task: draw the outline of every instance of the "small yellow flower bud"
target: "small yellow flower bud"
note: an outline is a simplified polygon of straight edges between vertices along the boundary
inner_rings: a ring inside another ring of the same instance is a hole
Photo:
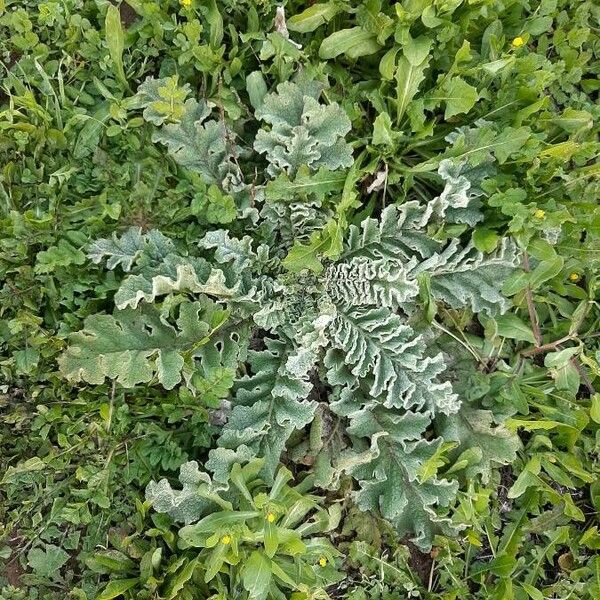
[[[326,566],[328,561],[327,560],[325,557],[321,557],[318,562],[321,567],[325,567]]]
[[[580,280],[580,276],[578,273],[574,272],[569,275],[569,280],[573,282],[576,282]]]
[[[516,48],[523,46],[525,42],[523,38],[520,36],[516,37],[515,37],[512,42],[512,46]]]
[[[180,0],[180,3],[183,7],[188,8],[192,5],[192,1],[194,0]]]
[[[544,219],[546,214],[544,210],[540,209],[537,209],[534,213],[534,217],[537,219]]]
[[[225,545],[229,545],[230,544],[232,540],[231,536],[226,534],[221,538],[221,542]]]
[[[269,523],[273,523],[275,521],[276,517],[274,513],[270,512],[269,511],[266,518]]]

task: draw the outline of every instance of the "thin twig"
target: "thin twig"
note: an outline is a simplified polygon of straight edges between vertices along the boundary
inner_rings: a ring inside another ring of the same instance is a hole
[[[571,335],[567,335],[560,339],[546,344],[540,345],[536,345],[536,347],[525,350],[521,352],[521,355],[525,357],[547,352],[547,351],[554,350],[562,344],[575,338]]]
[[[526,288],[526,298],[533,334],[536,341],[536,346],[542,346],[542,338],[538,318],[533,299],[531,287],[528,284]],[[523,268],[528,274],[531,271],[527,252],[524,250],[522,262]]]
[[[436,561],[435,560],[435,556],[433,556],[432,559],[428,581],[428,592],[431,592],[433,588],[433,579],[435,568]],[[433,555],[433,550],[432,553]]]

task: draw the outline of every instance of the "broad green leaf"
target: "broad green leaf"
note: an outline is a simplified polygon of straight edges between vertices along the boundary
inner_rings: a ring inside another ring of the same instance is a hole
[[[560,350],[555,352],[551,352],[547,353],[544,359],[544,365],[549,368],[554,367],[560,367],[564,366],[569,363],[569,361],[581,351],[580,347],[575,346]]]
[[[123,553],[116,550],[107,550],[97,552],[87,558],[85,562],[86,566],[96,573],[129,573],[135,567],[135,563]]]
[[[216,0],[203,0],[203,12],[210,28],[209,37],[210,44],[213,49],[217,50],[221,44],[223,39],[223,19],[220,13]]]
[[[265,122],[255,137],[254,148],[257,152],[266,154],[269,164],[266,171],[274,177],[283,172],[293,177],[302,167],[317,171],[321,166],[332,171],[353,165],[352,148],[344,139],[351,128],[351,122],[343,108],[333,101],[326,105],[320,101],[322,86],[315,81],[301,81],[297,83],[287,82],[278,85],[276,91],[266,96],[262,104],[255,114],[257,118]]]
[[[384,54],[380,63],[379,68],[380,73],[384,79],[388,80],[392,80],[394,76],[396,69],[396,57],[401,48],[397,45]]]
[[[124,40],[124,33],[122,27],[119,8],[109,2],[105,19],[105,24],[106,40],[110,55],[116,70],[117,77],[124,86],[128,89],[129,85],[124,70],[123,60]]]
[[[591,398],[590,418],[596,423],[600,424],[600,394],[596,393]]]
[[[555,258],[541,261],[530,274],[523,271],[518,272],[508,279],[503,287],[503,293],[509,296],[513,295],[524,289],[529,285],[532,290],[538,289],[544,283],[559,274],[563,268],[564,260],[561,256],[555,256]]]
[[[517,340],[526,341],[535,344],[536,340],[530,327],[523,322],[519,317],[511,313],[506,314],[495,317],[497,327],[498,335],[508,338]]]
[[[527,464],[508,491],[508,498],[514,499],[519,497],[525,493],[528,488],[532,486],[536,487],[540,486],[544,487],[545,485],[541,478],[539,477],[540,469],[540,461],[535,455]]]
[[[517,451],[521,446],[518,436],[511,432],[503,425],[494,423],[493,415],[490,411],[475,409],[469,406],[463,406],[457,413],[449,415],[442,415],[435,420],[436,431],[446,442],[455,441],[461,444],[450,453],[449,457],[454,460],[460,457],[465,458],[463,450],[468,449],[474,449],[478,450],[465,467],[465,477],[470,478],[480,474],[484,482],[489,481],[493,469],[500,465],[510,464],[516,459]]]
[[[377,41],[377,36],[361,27],[355,27],[347,29],[342,29],[332,34],[323,40],[319,49],[319,57],[323,60],[331,59],[345,53],[350,58],[357,58],[377,52],[381,47]]]
[[[301,33],[308,33],[313,31],[323,24],[329,22],[340,10],[340,6],[332,2],[325,3],[317,3],[305,9],[300,13],[291,16],[287,21],[287,26],[289,30]]]
[[[81,159],[90,155],[98,147],[104,126],[104,123],[110,118],[110,106],[109,102],[103,102],[92,115],[88,116],[77,138],[73,152],[74,159]]]
[[[264,543],[265,553],[269,558],[273,558],[277,550],[279,543],[278,532],[278,528],[276,524],[268,522],[266,518],[263,531],[264,535]]]
[[[429,100],[441,101],[445,102],[445,112],[444,117],[446,120],[458,114],[469,112],[478,100],[479,96],[476,88],[472,86],[459,77],[454,77],[441,89],[442,94],[437,94]]]
[[[432,44],[431,38],[424,36],[420,36],[417,38],[409,38],[402,46],[404,56],[405,56],[411,65],[416,66],[421,65],[426,59],[429,54]]]
[[[425,77],[424,73],[428,63],[428,57],[425,58],[423,62],[418,65],[414,65],[403,55],[399,60],[395,75],[396,85],[396,123],[399,123],[407,109],[411,101],[419,91],[419,87]]]
[[[179,75],[174,75],[170,77],[160,79],[148,78],[139,86],[136,94],[132,100],[136,108],[143,108],[143,118],[148,121],[158,126],[168,123],[180,121],[190,108],[185,102],[191,91],[189,84],[179,85]]]
[[[500,236],[493,230],[483,227],[477,227],[472,234],[473,245],[481,252],[492,252],[497,248],[500,238]]]
[[[522,588],[528,595],[532,600],[545,600],[544,594],[536,588],[524,582],[520,584]]]
[[[127,591],[133,588],[134,586],[139,585],[139,578],[127,578],[129,579],[115,580],[111,581],[98,596],[96,600],[111,600],[120,597]]]
[[[265,97],[268,91],[262,72],[258,71],[254,71],[246,76],[246,89],[248,93],[251,105],[254,109],[258,109],[262,104]]]
[[[560,117],[555,117],[550,120],[564,130],[570,133],[575,133],[583,129],[587,129],[593,126],[593,117],[588,111],[580,110],[576,110],[570,107],[567,107]]]
[[[209,555],[208,559],[206,562],[206,571],[204,577],[205,584],[207,583],[215,577],[223,565],[225,559],[225,555],[227,552],[229,547],[222,543],[218,543],[212,550]]]
[[[372,143],[375,145],[387,145],[392,146],[394,142],[394,133],[390,116],[387,112],[382,112],[376,117],[373,126],[373,130]]]
[[[69,554],[59,547],[52,544],[47,544],[44,549],[37,547],[30,550],[27,555],[27,560],[28,564],[39,577],[57,577],[62,566],[64,566],[69,559]]]
[[[301,197],[313,194],[320,198],[324,197],[326,194],[342,190],[346,179],[346,172],[335,172],[322,167],[316,173],[311,174],[307,167],[301,167],[298,172],[295,178],[291,180],[286,173],[280,174],[276,179],[268,182],[265,191],[265,196],[268,201],[275,201],[279,200],[292,201],[296,201]]]
[[[317,256],[322,255],[330,243],[330,240],[322,235],[317,235],[312,237],[308,244],[304,244],[300,242],[295,242],[294,246],[291,248],[283,262],[283,266],[292,272],[300,272],[307,269],[318,274],[323,271],[323,265]]]
[[[249,598],[259,600],[263,600],[267,597],[272,576],[271,569],[271,562],[262,552],[255,550],[243,566],[242,579],[244,587],[249,593]]]
[[[156,307],[152,305],[142,305],[137,309],[124,309],[112,315],[97,314],[86,318],[83,330],[70,336],[71,344],[59,359],[59,367],[64,376],[74,382],[84,381],[98,385],[107,377],[115,380],[125,387],[132,387],[139,383],[147,383],[155,377],[167,389],[173,389],[181,380],[181,373],[186,356],[191,356],[210,339],[211,325],[202,319],[203,311],[209,309],[203,316],[211,322],[215,306],[205,302],[182,303],[175,326],[165,323]]]
[[[191,579],[200,559],[196,558],[195,559],[186,561],[183,567],[177,571],[174,575],[170,575],[168,578],[164,595],[165,600],[174,600],[179,597],[179,593],[184,587],[187,582]]]

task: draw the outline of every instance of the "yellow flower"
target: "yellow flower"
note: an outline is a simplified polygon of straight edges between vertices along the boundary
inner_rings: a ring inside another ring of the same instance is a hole
[[[221,542],[225,545],[229,545],[230,544],[232,540],[231,536],[226,534],[221,538]]]
[[[544,210],[540,209],[537,209],[534,213],[534,217],[537,219],[544,219],[546,214]]]
[[[266,518],[269,523],[273,523],[275,521],[276,517],[274,513],[270,512],[269,511]]]
[[[516,48],[523,46],[525,42],[523,38],[520,36],[516,37],[515,37],[512,42],[512,46]]]
[[[578,273],[574,272],[569,275],[569,280],[573,282],[576,282],[580,280],[580,276]]]
[[[182,6],[187,8],[191,6],[193,0],[180,0],[180,3]]]
[[[328,561],[327,560],[325,557],[321,557],[318,562],[321,567],[325,567],[326,566]]]

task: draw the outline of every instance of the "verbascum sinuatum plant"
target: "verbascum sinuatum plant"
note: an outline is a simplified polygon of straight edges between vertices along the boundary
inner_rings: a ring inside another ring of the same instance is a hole
[[[451,232],[480,221],[480,183],[496,159],[491,154],[477,167],[449,158],[441,161],[437,172],[444,189],[435,198],[392,204],[359,220],[351,214],[355,184],[351,147],[345,139],[351,123],[341,107],[321,101],[321,84],[310,82],[280,84],[255,112],[259,127],[253,146],[258,155],[238,146],[235,135],[208,104],[185,98],[190,91],[165,81],[148,80],[136,97],[146,119],[159,127],[154,135],[176,162],[235,199],[241,236],[222,229],[210,229],[195,245],[184,247],[157,231],[135,228],[91,244],[89,259],[124,272],[112,313],[88,316],[82,331],[72,334],[59,368],[70,381],[100,384],[110,378],[125,386],[155,384],[170,389],[183,384],[227,417],[208,462],[215,475],[257,457],[263,460],[262,477],[271,482],[281,460],[311,464],[318,487],[335,490],[342,478],[354,479],[354,500],[363,511],[377,511],[423,550],[430,546],[435,533],[455,533],[449,514],[459,483],[438,473],[437,461],[445,443],[452,442],[461,450],[477,445],[479,462],[469,472],[487,477],[491,465],[511,462],[517,449],[516,439],[487,411],[463,402],[451,385],[454,358],[444,347],[434,322],[436,305],[491,317],[509,308],[499,288],[515,267],[515,250],[506,239],[493,253],[484,254]],[[259,185],[251,179],[264,154],[267,181]],[[182,479],[187,503],[195,491]],[[298,442],[295,431],[309,429],[305,441]],[[253,237],[243,234],[244,226],[253,227]]]

